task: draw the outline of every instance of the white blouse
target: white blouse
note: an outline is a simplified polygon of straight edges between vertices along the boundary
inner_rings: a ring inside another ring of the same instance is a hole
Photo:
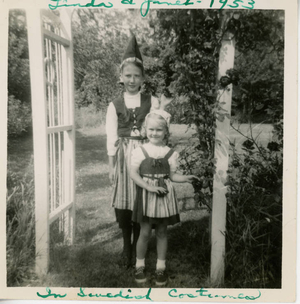
[[[118,133],[117,135],[118,125],[118,119],[115,107],[113,103],[111,102],[108,107],[106,117],[106,123],[107,145],[107,151],[109,156],[114,156],[116,153],[117,147],[115,147],[115,143],[118,139]],[[127,108],[133,108],[140,107],[140,105],[141,93],[139,92],[135,95],[131,95],[125,92],[124,94],[124,98],[125,104]],[[151,99],[151,103],[152,107],[151,107],[150,111],[157,108],[157,105],[159,108],[159,102],[157,98],[152,96]]]
[[[156,146],[150,143],[150,142],[143,145],[149,156],[150,157],[157,159],[158,158],[162,158],[169,152],[170,148],[167,146]],[[138,167],[140,167],[141,162],[145,159],[145,156],[140,146],[132,151],[131,160],[131,166]],[[172,155],[170,156],[168,160],[170,167],[170,171],[174,172],[177,170],[178,166],[178,161],[179,155],[177,151],[174,151]]]

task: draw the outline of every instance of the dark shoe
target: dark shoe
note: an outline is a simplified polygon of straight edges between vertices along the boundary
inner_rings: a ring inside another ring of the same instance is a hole
[[[155,275],[156,273],[156,285],[158,286],[162,286],[166,285],[167,281],[168,281],[168,277],[166,273],[166,270],[161,269],[157,269]]]
[[[145,273],[145,267],[140,267],[136,269],[135,274],[135,280],[138,284],[145,283],[147,280]]]

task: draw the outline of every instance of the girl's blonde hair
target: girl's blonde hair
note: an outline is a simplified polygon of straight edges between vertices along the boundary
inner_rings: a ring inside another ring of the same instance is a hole
[[[152,119],[156,119],[154,120],[159,121],[159,125],[164,127],[166,132],[164,139],[164,140],[167,146],[169,139],[170,136],[168,124],[166,119],[162,116],[156,113],[152,113],[150,112],[146,117],[145,121],[144,122],[141,130],[141,134],[143,137],[147,137],[147,133],[146,130],[147,126],[147,122],[150,118]]]

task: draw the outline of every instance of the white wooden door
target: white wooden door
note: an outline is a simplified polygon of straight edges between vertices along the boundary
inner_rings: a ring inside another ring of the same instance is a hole
[[[74,112],[73,63],[73,51],[71,29],[71,13],[66,10],[54,13],[49,10],[28,9],[26,13],[28,28],[29,51],[32,101],[34,148],[35,194],[36,240],[36,270],[38,274],[46,273],[49,266],[49,243],[50,225],[58,220],[59,231],[64,235],[64,242],[73,243],[75,228],[75,135]]]

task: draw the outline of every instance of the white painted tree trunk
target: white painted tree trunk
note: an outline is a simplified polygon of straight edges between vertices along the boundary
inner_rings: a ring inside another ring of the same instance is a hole
[[[227,187],[224,185],[226,181],[227,176],[229,152],[229,136],[230,120],[226,115],[223,121],[217,120],[215,143],[215,158],[217,159],[216,168],[216,173],[214,177],[213,190],[213,197],[211,227],[211,281],[214,286],[217,286],[223,283],[224,279],[224,271],[225,267],[224,263],[225,251],[226,214],[226,197]],[[226,71],[234,67],[234,60],[235,46],[234,39],[230,34],[226,34],[223,40],[220,52],[219,69],[219,73],[218,78],[226,75]],[[220,89],[218,96],[220,103],[225,103],[220,106],[224,109],[219,112],[224,113],[231,114],[232,85],[229,85],[224,91]]]

